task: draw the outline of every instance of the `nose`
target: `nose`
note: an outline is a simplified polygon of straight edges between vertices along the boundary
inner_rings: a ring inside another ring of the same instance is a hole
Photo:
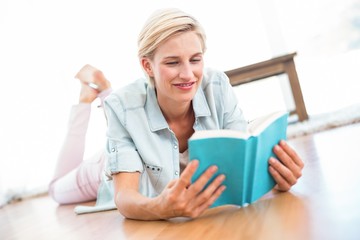
[[[186,63],[182,65],[180,70],[179,77],[182,79],[187,80],[191,80],[194,76],[193,70],[191,65],[188,63]]]

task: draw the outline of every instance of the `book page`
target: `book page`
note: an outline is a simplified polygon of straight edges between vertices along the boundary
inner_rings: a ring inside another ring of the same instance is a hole
[[[288,113],[285,111],[277,111],[279,112],[274,112],[269,114],[255,119],[249,122],[248,129],[249,134],[255,136],[259,134],[263,131],[264,131],[266,127],[267,127],[277,119]]]
[[[197,131],[192,135],[190,139],[195,140],[195,139],[214,138],[234,138],[247,139],[251,136],[256,136],[260,134],[267,127],[276,120],[288,113],[285,111],[277,111],[279,112],[274,112],[269,114],[262,117],[257,118],[248,123],[247,132],[236,130],[223,129],[215,130],[203,130]]]
[[[220,138],[218,137],[225,138],[237,138],[246,139],[250,136],[248,133],[241,131],[237,130],[221,129],[219,130],[204,130],[196,131],[191,137],[192,140],[198,139],[211,138]]]

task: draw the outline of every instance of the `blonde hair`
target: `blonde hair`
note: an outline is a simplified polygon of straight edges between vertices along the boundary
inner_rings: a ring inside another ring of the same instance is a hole
[[[206,36],[204,31],[201,25],[195,18],[188,14],[178,9],[174,8],[168,8],[166,9],[161,9],[154,12],[145,23],[138,37],[138,55],[139,59],[146,57],[152,60],[156,50],[163,42],[167,40],[174,35],[188,31],[194,31],[198,36],[201,42],[202,46],[203,54],[206,50]],[[154,79],[148,77],[152,85],[153,83]]]

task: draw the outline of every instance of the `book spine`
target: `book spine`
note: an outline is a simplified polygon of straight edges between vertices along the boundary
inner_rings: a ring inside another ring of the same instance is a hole
[[[247,142],[246,147],[246,153],[244,161],[243,171],[244,171],[243,194],[242,205],[246,205],[252,203],[251,198],[252,200],[252,194],[253,190],[254,182],[256,159],[257,151],[256,152],[257,147],[257,143],[258,139],[255,137],[250,137]]]

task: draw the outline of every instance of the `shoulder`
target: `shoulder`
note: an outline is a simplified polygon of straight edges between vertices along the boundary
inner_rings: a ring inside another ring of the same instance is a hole
[[[141,78],[129,84],[112,92],[105,100],[106,105],[120,105],[123,109],[143,107],[145,105],[147,94],[147,88],[150,87],[146,79],[145,78]]]
[[[211,88],[211,91],[220,92],[228,91],[229,87],[231,87],[229,79],[227,75],[222,71],[212,68],[205,68],[204,70],[202,84],[201,83],[202,88],[205,92],[210,90]]]
[[[204,71],[203,75],[203,79],[202,84],[203,88],[205,88],[209,85],[227,85],[230,83],[229,80],[228,76],[222,71],[212,68],[205,68]]]

